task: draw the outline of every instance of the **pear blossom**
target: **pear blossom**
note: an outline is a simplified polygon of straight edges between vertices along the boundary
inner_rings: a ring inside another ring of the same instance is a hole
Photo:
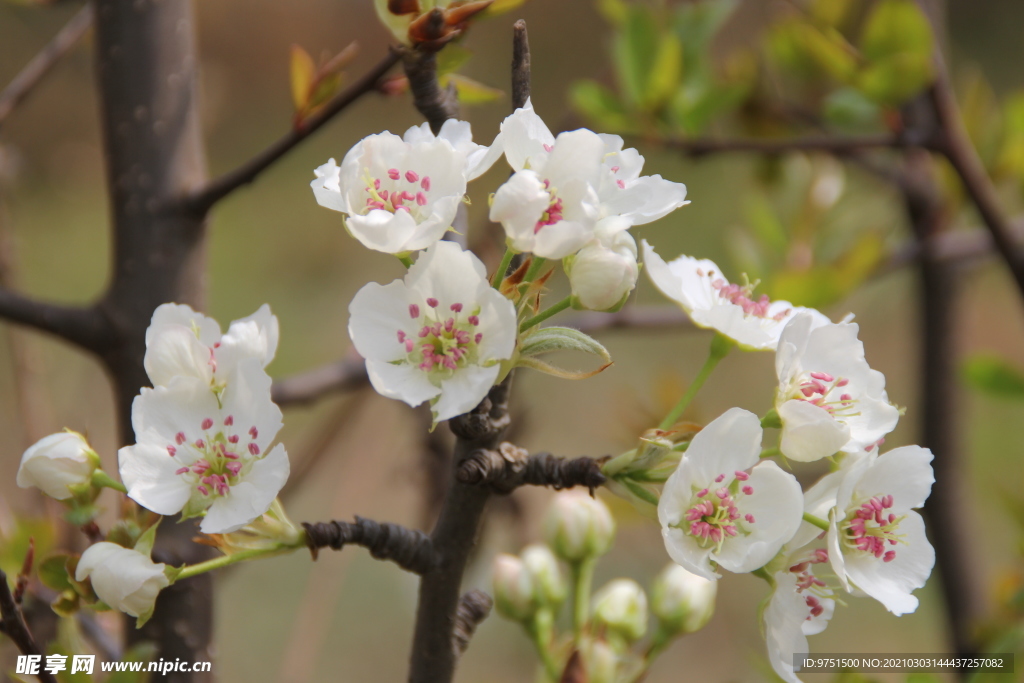
[[[164,572],[166,564],[153,562],[150,558],[142,553],[110,542],[100,542],[92,545],[84,551],[77,564],[75,579],[80,582],[89,579],[96,595],[108,605],[132,616],[146,619],[152,612],[159,592],[171,583]]]
[[[545,518],[543,530],[545,541],[560,558],[570,563],[576,563],[605,554],[609,549],[615,534],[615,521],[608,508],[600,499],[590,496],[586,491],[568,490],[559,493],[555,496]]]
[[[137,443],[119,450],[120,474],[130,497],[144,507],[165,516],[181,512],[185,517],[204,515],[200,528],[205,533],[227,533],[237,530],[267,512],[289,475],[288,456],[282,444],[269,448],[282,423],[280,410],[270,399],[271,380],[254,357],[240,361],[232,381],[218,395],[210,391],[208,383],[196,377],[178,376],[167,385],[143,389],[132,405],[132,421]]]
[[[240,362],[250,358],[258,360],[261,368],[270,363],[276,352],[279,335],[278,319],[271,312],[269,306],[264,304],[252,315],[232,322],[226,334],[222,334],[220,326],[214,319],[197,312],[187,305],[168,303],[157,307],[146,333],[145,369],[154,386],[167,386],[178,376],[194,377],[205,382],[216,391],[221,390]]]
[[[512,620],[525,621],[531,618],[537,611],[540,605],[534,578],[528,566],[518,557],[506,554],[499,554],[493,561],[492,576],[495,605],[499,613]]]
[[[617,215],[628,220],[630,225],[642,225],[661,218],[673,210],[687,204],[685,185],[663,179],[660,175],[640,176],[645,159],[635,148],[623,148],[623,139],[617,135],[599,134],[599,138],[603,143],[600,168],[594,189],[598,195],[599,219]],[[503,148],[507,161],[515,171],[542,166],[553,149],[556,138],[534,109],[529,99],[524,107],[518,109],[501,123],[501,131],[492,148]]]
[[[704,627],[711,618],[714,612],[718,583],[696,575],[675,563],[668,565],[655,579],[651,592],[651,607],[662,629],[670,634],[694,632]]]
[[[99,457],[80,433],[67,431],[46,436],[26,450],[21,460],[16,478],[17,485],[22,488],[35,486],[52,498],[59,500],[71,498],[73,494],[69,487],[81,486],[89,483],[93,473],[99,465]]]
[[[648,611],[647,597],[641,586],[631,579],[621,578],[613,580],[600,589],[592,598],[593,612],[596,623],[608,630],[614,632],[630,643],[642,638],[647,629]]]
[[[776,367],[779,383],[774,405],[782,423],[780,450],[790,459],[806,462],[832,455],[838,451],[853,452],[870,448],[894,428],[899,418],[899,410],[889,402],[884,388],[885,380],[883,374],[870,368],[865,359],[863,344],[857,337],[858,325],[850,323],[816,325],[816,319],[807,313],[801,313],[791,319],[781,334],[776,357]]]
[[[600,220],[595,227],[595,239],[585,246],[576,255],[565,258],[565,267],[571,286],[576,306],[592,310],[604,311],[618,308],[634,288],[639,275],[636,242],[628,232],[630,223],[619,215]]]
[[[357,143],[345,156],[339,167],[333,158],[315,170],[316,178],[310,183],[319,205],[347,214],[345,225],[350,233],[366,247],[378,251],[397,254],[426,248],[443,237],[450,228],[465,194],[467,182],[485,172],[500,154],[500,147],[493,152],[472,142],[470,127],[467,122],[448,120],[436,137],[423,126],[410,128],[403,137],[387,132],[369,136]]]
[[[545,258],[563,258],[581,249],[593,236],[594,227],[599,217],[599,200],[595,189],[599,183],[604,144],[598,134],[582,129],[560,134],[550,146],[550,151],[530,157],[530,166],[517,171],[495,193],[490,210],[490,220],[501,223],[505,230],[510,246],[519,252],[530,252]],[[504,139],[505,149],[508,154],[510,139]]]
[[[672,559],[692,573],[710,580],[718,578],[716,566],[738,573],[749,572],[766,564],[799,530],[803,512],[803,497],[798,481],[771,461],[760,462],[762,431],[757,415],[734,407],[706,426],[693,439],[678,467],[666,481],[658,507],[658,514],[667,551]]]
[[[880,455],[865,452],[846,457],[842,465],[843,477],[838,487],[835,508],[832,514],[828,533],[829,557],[833,569],[847,591],[856,589],[879,601],[892,613],[900,615],[915,611],[919,600],[910,593],[925,584],[934,565],[935,553],[926,536],[923,518],[913,509],[923,506],[934,482],[930,450],[916,446],[904,446]]]
[[[514,304],[489,285],[484,266],[476,256],[451,242],[437,242],[421,254],[404,278],[385,285],[370,282],[357,293],[350,305],[349,332],[357,351],[365,358],[369,377],[374,388],[383,395],[403,401],[413,406],[430,400],[436,423],[469,411],[482,400],[499,377],[501,361],[511,358],[516,342],[518,324]]]
[[[680,305],[697,327],[714,329],[737,342],[739,346],[747,350],[775,350],[785,325],[799,313],[806,312],[817,326],[831,321],[816,310],[794,306],[785,300],[771,301],[766,294],[754,299],[754,284],[739,285],[729,283],[713,261],[683,255],[668,264],[643,240],[643,260],[652,283],[668,298]]]
[[[794,654],[809,652],[807,636],[818,634],[826,628],[834,612],[835,600],[818,584],[825,585],[807,568],[815,564],[827,561],[827,551],[822,550],[817,554],[812,554],[805,560],[773,576],[775,587],[764,613],[764,630],[770,662],[776,673],[788,683],[799,683],[800,679],[795,675]]]

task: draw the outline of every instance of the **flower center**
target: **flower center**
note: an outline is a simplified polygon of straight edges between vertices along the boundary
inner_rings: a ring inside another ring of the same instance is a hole
[[[479,309],[463,318],[464,305],[460,303],[451,304],[448,317],[438,312],[439,303],[436,298],[427,298],[427,309],[423,312],[416,303],[409,306],[410,317],[419,328],[413,334],[401,329],[397,331],[398,341],[404,345],[407,355],[407,362],[428,373],[440,373],[448,377],[456,369],[475,362],[478,348],[484,334],[476,330],[480,324]]]
[[[850,394],[841,390],[849,384],[849,378],[837,378],[826,372],[815,371],[802,373],[792,382],[788,399],[806,401],[827,411],[836,419],[840,420],[856,416],[860,414],[856,409],[856,399]]]
[[[744,483],[750,478],[748,473],[741,471],[735,471],[735,478],[728,487],[721,487],[713,491],[709,488],[695,490],[689,507],[686,511],[683,520],[676,526],[696,539],[702,548],[715,547],[719,552],[726,538],[750,534],[749,525],[756,523],[753,514],[742,514],[738,504],[744,496],[754,495],[753,487]],[[724,482],[725,474],[721,474],[715,479],[715,483]]]
[[[885,511],[893,506],[893,496],[888,495],[881,497],[875,496],[860,505],[849,521],[844,522],[841,528],[843,542],[847,547],[868,553],[885,562],[890,562],[896,558],[896,551],[890,547],[900,543],[903,535],[897,533],[899,524],[903,517]]]
[[[431,180],[429,176],[423,176],[412,170],[388,169],[386,176],[382,178],[373,178],[368,167],[364,171],[365,192],[370,193],[365,202],[366,212],[377,209],[396,213],[402,210],[412,213],[415,208],[426,206],[429,202],[428,194],[431,187]]]
[[[796,576],[796,586],[797,592],[803,594],[804,600],[808,610],[807,620],[820,616],[826,608],[820,602],[824,599],[832,599],[833,593],[825,582],[814,575],[813,565],[827,563],[829,559],[829,555],[827,549],[816,549],[806,557],[790,567],[788,571]]]
[[[763,293],[758,299],[754,300],[754,292],[759,282],[750,283],[744,274],[745,285],[729,284],[724,278],[717,277],[714,271],[705,272],[702,268],[697,268],[697,275],[706,278],[712,288],[720,298],[727,302],[740,307],[745,315],[757,317],[778,322],[784,319],[791,313],[791,309],[786,309],[770,316],[768,311],[772,301]]]
[[[191,464],[177,469],[174,473],[185,478],[203,498],[228,495],[231,487],[239,482],[243,474],[262,451],[255,441],[259,433],[255,426],[250,427],[246,444],[240,435],[234,431],[234,418],[230,415],[224,418],[222,427],[213,433],[214,421],[211,417],[203,419],[200,425],[200,436],[193,439],[183,431],[176,434],[174,442],[166,447],[169,455],[187,461],[183,456],[182,449],[193,456]]]
[[[542,228],[559,222],[563,220],[563,202],[557,195],[557,190],[551,187],[549,180],[543,180],[543,186],[548,191],[549,197],[549,205],[535,225],[534,230],[534,234],[538,233]]]

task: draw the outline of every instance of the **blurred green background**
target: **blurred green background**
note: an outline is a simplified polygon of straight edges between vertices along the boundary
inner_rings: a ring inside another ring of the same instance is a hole
[[[214,211],[209,231],[208,311],[224,325],[268,302],[281,321],[281,343],[270,373],[282,377],[338,358],[348,349],[347,302],[364,283],[399,278],[403,267],[391,256],[365,250],[345,234],[338,214],[317,207],[308,186],[314,168],[366,135],[386,129],[398,132],[421,121],[408,96],[368,96]],[[415,578],[352,549],[323,553],[315,564],[303,553],[234,569],[218,578],[215,673],[225,681],[404,680],[416,592]],[[109,260],[108,216],[93,83],[91,39],[64,60],[0,130],[0,238],[11,256],[16,286],[38,297],[61,302],[89,302],[104,288]],[[204,121],[212,176],[234,167],[286,131],[292,115],[288,78],[289,45],[299,44],[315,55],[358,39],[362,50],[348,73],[355,76],[382,56],[388,39],[368,0],[210,0],[196,3],[202,59]],[[419,414],[364,390],[287,411],[282,438],[295,464],[318,457],[313,474],[289,486],[283,499],[293,519],[315,521],[359,515],[425,527],[423,491],[428,484]],[[703,363],[709,334],[668,329],[601,333],[616,362],[610,370],[581,384],[522,372],[515,389],[519,445],[566,455],[615,453],[631,447],[636,434],[655,421]],[[16,489],[13,474],[26,445],[66,426],[87,433],[111,472],[116,468],[111,392],[99,364],[50,338],[4,325],[0,329],[0,488],[0,536],[13,529],[13,517],[55,514],[35,492]],[[493,86],[506,89],[512,22],[524,17],[531,33],[534,107],[554,129],[580,124],[566,97],[571,83],[584,77],[610,82],[609,29],[589,0],[534,0],[516,11],[475,25],[462,44],[475,54],[462,73]],[[651,241],[666,258],[682,252],[714,259],[735,277],[737,247],[753,202],[763,197],[784,209],[787,197],[765,192],[761,163],[743,154],[692,161],[640,143],[648,172],[686,183],[692,204],[634,233]],[[1024,483],[1024,406],[974,394],[963,386],[959,399],[977,548],[991,610],[1005,586],[1019,580],[1018,532],[1006,516],[1000,494]],[[707,628],[676,643],[654,666],[647,681],[764,681],[767,664],[755,614],[766,589],[757,578],[729,575],[720,585],[717,613]],[[885,449],[918,439],[915,273],[905,270],[878,278],[826,312],[836,318],[855,312],[871,365],[885,373],[890,398],[908,411]],[[944,652],[944,622],[937,581],[932,579],[915,614],[896,619],[873,601],[854,599],[810,645],[817,652]],[[1023,5],[1015,0],[949,2],[949,24],[953,64],[982,71],[1000,94],[1021,86]],[[1024,366],[1024,318],[1019,298],[1004,270],[992,264],[971,272],[955,302],[959,353],[991,351]],[[518,627],[493,615],[481,627],[460,666],[457,681],[489,683],[531,681],[537,660]],[[840,170],[849,191],[824,217],[833,229],[878,230],[891,245],[909,238],[897,194],[859,170]],[[704,421],[735,405],[763,413],[771,402],[775,371],[770,354],[728,357],[690,411]],[[540,538],[538,521],[550,492],[522,491],[494,506],[466,584],[489,589],[489,558]],[[621,520],[618,538],[596,581],[627,575],[646,585],[667,561],[657,525],[602,492]],[[77,8],[0,5],[0,84],[7,83]],[[731,19],[718,43],[750,41],[784,2],[747,0]],[[489,142],[510,105],[507,99],[463,110],[480,142]],[[485,230],[486,197],[507,171],[501,167],[471,186],[471,242]],[[784,161],[784,174],[806,179],[823,160],[799,156]],[[640,304],[661,302],[643,277],[635,297]],[[9,646],[0,651],[0,669],[9,669]],[[83,542],[73,533],[64,534],[63,545]]]

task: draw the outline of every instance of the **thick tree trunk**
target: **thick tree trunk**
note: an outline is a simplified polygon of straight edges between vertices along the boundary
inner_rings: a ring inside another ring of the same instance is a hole
[[[97,70],[114,246],[112,283],[99,307],[112,328],[113,343],[100,354],[114,384],[122,443],[134,443],[130,407],[140,388],[149,384],[143,365],[145,331],[156,306],[171,301],[201,305],[203,288],[203,256],[205,217],[185,211],[181,197],[207,179],[197,100],[199,84],[193,13],[191,0],[95,0]],[[179,583],[161,595],[154,618],[140,631],[130,628],[128,641],[155,640],[159,658],[188,661],[208,660],[212,623],[212,591],[208,576]],[[163,525],[154,555],[157,560],[178,565],[203,559],[203,547],[190,542],[196,531],[193,524],[176,524],[169,520]],[[164,681],[205,681],[209,676],[172,672]]]

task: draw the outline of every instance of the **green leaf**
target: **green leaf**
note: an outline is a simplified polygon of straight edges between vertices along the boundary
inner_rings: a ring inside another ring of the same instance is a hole
[[[454,85],[458,94],[459,102],[466,105],[484,104],[499,100],[505,96],[503,91],[486,85],[467,77],[452,73],[439,79],[440,84],[444,89],[450,84]]]
[[[768,45],[771,56],[782,66],[805,79],[824,74],[843,83],[850,81],[856,73],[858,67],[857,52],[838,31],[830,28],[821,28],[799,20],[792,20],[778,25],[771,34]]]
[[[1024,373],[998,356],[987,354],[980,354],[968,359],[962,366],[962,376],[968,385],[977,390],[995,397],[1024,400]]]
[[[930,56],[905,51],[869,65],[857,76],[857,86],[868,98],[882,105],[894,107],[900,105],[916,95],[933,81],[933,66]]]
[[[593,338],[581,331],[571,328],[553,326],[540,328],[525,338],[521,344],[520,355],[524,357],[531,357],[556,351],[578,351],[599,357],[606,362],[610,362],[611,358],[606,348]]]
[[[290,79],[293,104],[296,111],[305,109],[309,101],[311,88],[315,77],[316,69],[315,63],[307,51],[300,46],[292,44],[290,54]]]
[[[574,108],[593,123],[596,128],[621,132],[630,132],[634,127],[634,122],[616,94],[602,84],[591,80],[582,80],[573,83],[570,89],[570,100]]]
[[[46,519],[37,518],[33,519],[20,519],[14,518],[13,529],[6,530],[0,536],[0,568],[13,580],[20,572],[29,549],[30,542],[34,542],[35,557],[43,557],[50,553],[54,546],[56,534],[52,522]]]
[[[44,585],[56,591],[72,590],[73,588],[68,575],[66,567],[67,562],[70,556],[67,554],[56,554],[49,556],[39,563],[37,571],[40,579]]]
[[[157,652],[157,648],[155,644],[151,642],[144,642],[134,646],[123,654],[121,662],[140,662],[147,663],[153,660],[156,656]],[[144,671],[140,672],[116,671],[107,678],[106,683],[141,683],[149,679],[148,673]]]
[[[823,104],[823,114],[827,122],[845,131],[852,132],[864,132],[878,128],[881,111],[877,104],[854,87],[843,87],[829,94]]]
[[[150,557],[156,538],[157,530],[163,518],[161,517],[140,535],[134,546],[134,550],[141,553],[147,557]]]
[[[565,369],[540,360],[534,357],[521,357],[516,364],[517,367],[527,367],[562,379],[579,380],[590,378],[602,372],[613,364],[609,362],[592,371],[576,371]]]
[[[833,27],[838,27],[846,19],[855,0],[813,0],[809,8],[810,14],[818,21]]]
[[[789,241],[786,229],[771,203],[764,196],[757,194],[746,205],[744,214],[747,222],[758,241],[777,255],[781,255],[786,251]]]
[[[456,71],[467,62],[473,53],[469,50],[456,43],[448,43],[437,55],[437,75],[439,78]]]
[[[934,43],[932,31],[928,19],[913,0],[881,0],[875,4],[864,26],[860,43],[862,53],[870,61],[882,60],[901,53],[910,53],[922,58],[930,59]]]
[[[620,26],[627,20],[629,9],[629,5],[623,0],[597,0],[596,4],[599,14],[609,23],[616,26]]]
[[[660,39],[658,25],[652,9],[642,5],[631,5],[629,9],[626,21],[614,39],[613,52],[615,66],[622,90],[625,94],[628,102],[638,106],[644,99],[645,93],[656,59]]]
[[[58,616],[65,617],[71,617],[80,609],[80,596],[72,589],[61,591],[51,602],[51,608]]]
[[[685,63],[689,64],[707,58],[707,52],[714,38],[738,5],[737,0],[719,0],[712,2],[700,2],[681,4],[677,10],[674,24],[675,32],[685,49]]]
[[[682,42],[674,35],[666,33],[660,42],[647,84],[643,100],[644,108],[655,111],[661,109],[672,96],[679,84],[682,73],[683,62],[682,58],[683,52]]]

